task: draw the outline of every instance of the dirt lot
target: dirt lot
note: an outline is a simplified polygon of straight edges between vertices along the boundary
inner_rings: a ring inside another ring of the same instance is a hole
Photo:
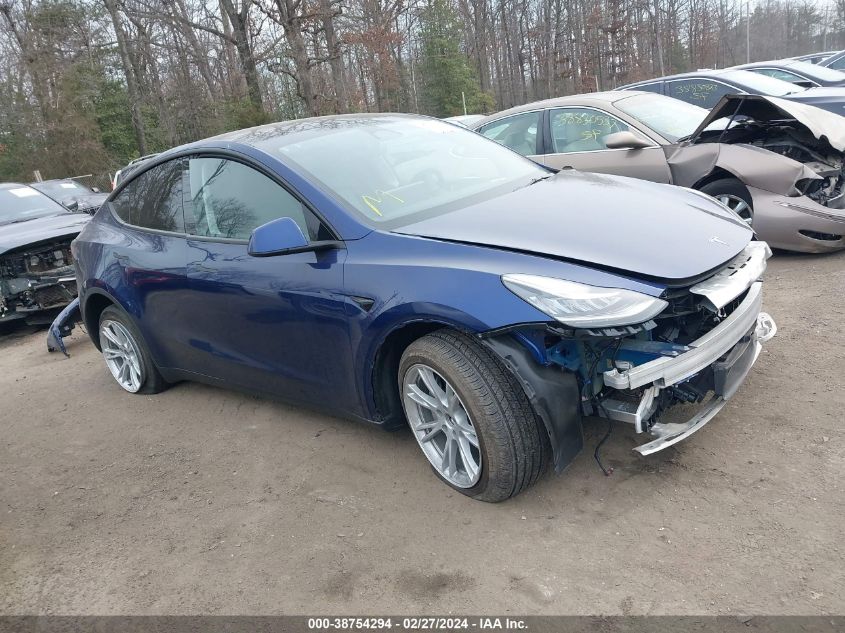
[[[820,614],[845,613],[845,543],[841,540],[845,510],[845,356],[842,339],[845,320],[845,253],[826,257],[777,255],[769,264],[765,305],[781,328],[737,396],[710,425],[686,442],[644,460],[629,450],[639,440],[629,428],[618,425],[604,451],[615,474],[604,478],[591,457],[604,423],[589,425],[587,448],[562,477],[548,477],[524,495],[498,506],[475,502],[451,492],[434,478],[408,432],[394,434],[223,390],[185,383],[157,396],[128,396],[115,385],[86,335],[77,331],[68,344],[72,359],[46,354],[43,332],[19,331],[0,339],[0,613],[445,613],[715,614],[720,613]]]

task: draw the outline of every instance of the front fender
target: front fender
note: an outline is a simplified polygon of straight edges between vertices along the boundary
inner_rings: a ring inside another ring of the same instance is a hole
[[[705,143],[697,145],[679,147],[667,158],[673,178],[673,184],[693,188],[716,169],[720,169],[731,174],[746,185],[780,195],[789,196],[800,195],[795,184],[801,179],[819,179],[818,175],[801,163],[771,151],[751,145],[741,144]]]
[[[482,339],[483,344],[497,356],[521,385],[537,416],[542,420],[548,434],[552,449],[555,472],[561,473],[582,449],[584,444],[582,421],[579,407],[580,391],[575,375],[556,366],[545,366],[538,363],[527,348],[509,334],[496,337]]]

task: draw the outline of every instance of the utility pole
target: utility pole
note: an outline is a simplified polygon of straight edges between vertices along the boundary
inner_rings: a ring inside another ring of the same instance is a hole
[[[658,67],[660,76],[665,75],[664,61],[663,59],[664,55],[661,35],[659,15],[659,0],[653,0],[653,8],[654,14],[653,18],[655,33],[655,39],[657,51]]]
[[[750,4],[750,0],[746,0],[746,43],[747,63],[750,63]]]

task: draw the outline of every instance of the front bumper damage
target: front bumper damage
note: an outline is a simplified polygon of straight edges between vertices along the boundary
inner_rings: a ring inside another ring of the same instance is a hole
[[[655,439],[634,449],[642,455],[649,455],[681,441],[707,424],[737,391],[760,354],[763,344],[776,334],[777,328],[771,316],[762,311],[762,284],[759,280],[771,251],[765,243],[755,242],[719,273],[690,289],[691,293],[701,295],[708,306],[717,314],[733,299],[745,293],[738,305],[713,328],[695,340],[683,346],[674,346],[658,358],[641,364],[614,367],[602,372],[604,386],[611,391],[600,403],[597,412],[600,416],[633,424],[637,432],[649,432]],[[701,392],[702,387],[712,394],[692,417],[684,422],[652,421],[659,410],[663,390],[672,390],[692,379],[698,380],[696,391]]]
[[[825,207],[805,196],[791,197],[778,195],[759,189],[748,187],[752,197],[755,211],[753,226],[756,233],[773,247],[802,252],[815,253],[833,252],[845,249],[845,209]]]
[[[777,332],[776,324],[769,314],[760,311],[762,285],[758,281],[749,290],[748,296],[734,313],[708,334],[692,343],[689,351],[672,358],[661,358],[623,372],[613,369],[604,373],[605,384],[615,389],[626,390],[647,385],[640,400],[636,402],[611,398],[604,400],[600,409],[608,418],[633,424],[638,432],[645,431],[645,422],[655,413],[660,391],[677,384],[707,368],[712,368],[715,392],[692,418],[683,423],[659,422],[652,425],[649,431],[656,439],[633,449],[643,455],[649,455],[681,441],[701,428],[719,412],[742,384],[762,349],[762,344],[772,338]]]
[[[52,352],[61,351],[66,358],[70,356],[66,349],[63,339],[70,335],[76,324],[81,322],[80,302],[78,296],[60,312],[49,327],[47,339],[47,346],[48,352]]]
[[[763,344],[778,331],[772,318],[762,310],[762,275],[772,251],[765,242],[751,241],[744,250],[709,277],[689,287],[665,289],[666,309],[652,321],[627,327],[592,330],[562,328],[555,324],[524,324],[478,335],[482,342],[501,359],[521,385],[550,437],[556,472],[561,472],[584,446],[582,419],[589,415],[632,424],[637,433],[652,434],[650,441],[633,449],[646,456],[681,441],[706,425],[735,394],[760,354]]]
[[[0,255],[0,322],[24,319],[30,322],[46,323],[44,312],[60,309],[71,302],[78,294],[74,267],[69,240],[28,246]],[[51,313],[46,318],[53,318]]]

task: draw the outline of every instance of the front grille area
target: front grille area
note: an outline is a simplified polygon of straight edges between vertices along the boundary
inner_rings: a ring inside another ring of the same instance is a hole
[[[33,291],[33,300],[41,309],[45,309],[65,305],[74,299],[77,295],[76,283],[71,282],[51,285],[43,288],[38,288]]]
[[[74,263],[70,247],[70,240],[60,242],[47,244],[5,255],[0,260],[0,277],[6,278],[27,277],[38,277],[69,267]]]
[[[695,340],[710,330],[731,314],[747,295],[747,288],[716,313],[708,306],[705,298],[690,292],[689,288],[672,290],[669,296],[663,298],[670,304],[655,320],[657,326],[652,332],[652,339],[660,341],[684,345]]]

